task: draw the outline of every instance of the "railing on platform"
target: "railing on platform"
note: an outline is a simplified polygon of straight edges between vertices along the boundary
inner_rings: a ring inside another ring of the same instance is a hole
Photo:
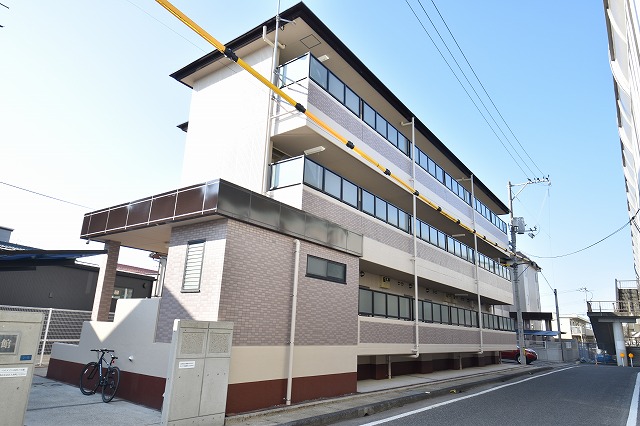
[[[640,315],[640,303],[633,301],[588,301],[587,306],[588,312],[604,312],[625,313],[637,315]]]

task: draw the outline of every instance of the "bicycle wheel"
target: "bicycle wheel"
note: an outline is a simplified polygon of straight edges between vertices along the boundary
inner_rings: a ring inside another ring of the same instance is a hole
[[[109,402],[113,399],[118,387],[119,383],[120,373],[120,369],[114,366],[109,368],[106,373],[105,383],[102,388],[102,398],[105,403]]]
[[[85,395],[91,395],[95,393],[99,385],[99,379],[100,381],[98,366],[97,362],[90,362],[84,366],[80,379],[80,388],[81,392]]]

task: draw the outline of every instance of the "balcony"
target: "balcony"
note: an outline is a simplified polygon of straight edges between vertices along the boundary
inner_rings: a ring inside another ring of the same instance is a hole
[[[300,187],[302,183],[307,187],[331,197],[342,203],[343,208],[357,210],[368,215],[371,219],[386,223],[404,234],[413,235],[413,216],[386,200],[356,185],[343,177],[305,157],[297,157],[271,165],[270,191],[286,191],[290,188]],[[476,254],[472,248],[421,219],[417,219],[415,232],[418,239],[433,248],[450,254],[470,264],[474,264]],[[503,265],[486,255],[479,253],[478,260],[480,268],[505,280],[511,280],[511,269]],[[368,226],[362,226],[364,235],[374,239],[379,239]],[[274,197],[280,200],[287,197],[276,193]],[[507,287],[511,283],[502,283]],[[319,210],[315,214],[322,215]]]
[[[299,99],[304,98],[310,110],[325,116],[344,130],[346,137],[353,136],[358,145],[391,166],[396,167],[409,178],[411,169],[411,143],[402,133],[349,87],[311,55],[306,54],[280,67],[280,76],[281,86]],[[469,210],[474,209],[477,213],[477,228],[492,236],[498,241],[506,243],[507,224],[477,198],[472,200],[471,193],[423,151],[416,146],[415,154],[416,166],[416,188],[422,193],[428,193],[453,211],[460,213],[462,217],[470,218]],[[274,146],[282,142],[285,152],[295,138],[277,137],[287,132],[300,133],[297,126],[304,124],[288,115],[277,121]],[[348,166],[341,170],[341,161],[332,157],[331,165],[348,178]]]

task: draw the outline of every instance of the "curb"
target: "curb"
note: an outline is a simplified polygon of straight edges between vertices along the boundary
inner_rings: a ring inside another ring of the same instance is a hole
[[[330,413],[317,415],[284,423],[279,423],[278,426],[315,426],[326,425],[341,421],[363,417],[406,405],[412,403],[422,401],[437,396],[453,393],[463,392],[483,385],[498,382],[502,382],[525,375],[530,375],[554,369],[550,366],[540,367],[533,370],[529,370],[492,377],[455,386],[450,386],[427,393],[423,392],[416,392],[415,394],[398,397],[384,401],[366,404]],[[274,413],[265,412],[260,415],[246,416],[239,416],[231,422],[227,422],[224,424],[240,424],[243,418],[254,418],[266,416]],[[330,400],[325,403],[330,403],[336,400]],[[424,385],[415,386],[413,387],[418,388]],[[404,388],[397,388],[394,390],[401,390]],[[296,407],[299,409],[304,409],[304,407]]]

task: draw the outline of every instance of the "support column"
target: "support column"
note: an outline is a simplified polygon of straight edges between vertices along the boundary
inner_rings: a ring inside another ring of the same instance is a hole
[[[614,339],[615,343],[616,355],[618,366],[626,366],[626,359],[627,355],[622,327],[622,323],[618,321],[614,321],[612,324]],[[624,353],[623,357],[619,356]]]
[[[113,241],[105,241],[105,247],[107,254],[103,256],[99,272],[91,318],[92,321],[108,321],[108,319],[114,288],[120,247],[120,243]]]

